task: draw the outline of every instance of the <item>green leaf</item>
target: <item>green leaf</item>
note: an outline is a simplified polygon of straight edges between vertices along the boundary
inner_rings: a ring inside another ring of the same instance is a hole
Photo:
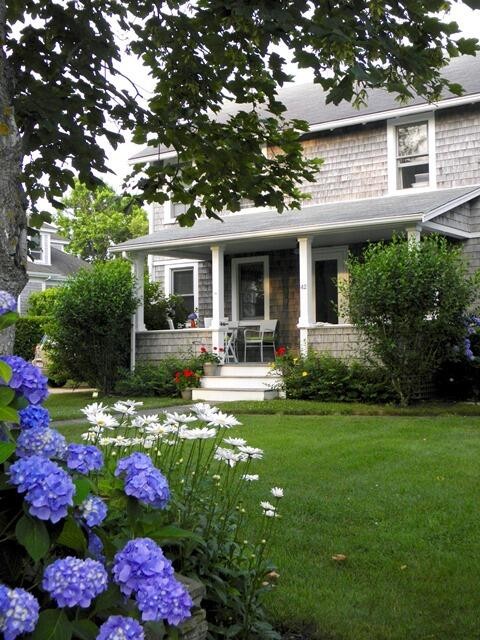
[[[156,540],[191,539],[196,540],[200,542],[203,539],[198,535],[191,531],[180,528],[173,525],[169,525],[159,529],[155,529],[148,532],[148,535]]]
[[[111,583],[107,590],[105,591],[96,599],[94,612],[95,614],[100,613],[110,612],[114,611],[121,606],[124,600],[124,596],[122,595],[118,586]]]
[[[12,454],[15,451],[16,447],[15,443],[7,442],[2,442],[4,441],[0,442],[0,464],[6,461]]]
[[[46,555],[50,546],[50,538],[45,524],[41,520],[25,515],[18,521],[15,531],[19,543],[23,545],[33,560],[36,562]]]
[[[80,638],[80,640],[95,640],[98,634],[98,629],[97,625],[90,620],[86,619],[76,620],[71,623],[72,628],[74,637]]]
[[[86,548],[86,540],[83,532],[73,517],[69,516],[65,521],[63,528],[57,540],[57,543],[79,552],[84,552]]]
[[[9,312],[0,316],[0,331],[12,325],[17,321],[18,317],[18,313],[14,312]]]
[[[12,370],[10,366],[6,363],[4,361],[0,360],[0,377],[5,383],[9,382],[12,376]]]
[[[8,387],[0,387],[0,406],[4,407],[10,404],[13,399],[14,399],[15,395],[15,391],[12,389]]]
[[[76,488],[74,499],[74,505],[80,505],[85,499],[92,490],[92,486],[90,481],[86,477],[82,477],[74,480],[74,484]]]
[[[3,421],[17,423],[19,422],[18,414],[16,410],[11,407],[0,406],[0,421]]]
[[[69,640],[72,636],[72,626],[65,613],[62,609],[48,609],[41,612],[34,632],[31,637],[31,640]]]

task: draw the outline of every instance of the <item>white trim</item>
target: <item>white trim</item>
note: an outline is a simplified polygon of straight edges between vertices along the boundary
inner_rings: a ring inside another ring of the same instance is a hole
[[[38,264],[40,265],[51,266],[51,256],[50,235],[54,231],[39,231],[40,241],[41,259],[34,259],[28,258],[28,262],[31,264]]]
[[[231,280],[232,284],[231,288],[232,294],[231,306],[232,310],[232,320],[243,322],[247,320],[240,320],[239,315],[239,289],[238,284],[239,270],[238,268],[240,264],[259,263],[259,262],[263,263],[264,287],[264,316],[262,320],[270,320],[270,289],[269,266],[269,255],[263,255],[261,256],[257,256],[237,258],[232,258],[231,265]]]
[[[176,270],[184,270],[192,268],[193,270],[193,284],[194,308],[198,310],[198,302],[199,298],[198,291],[198,262],[183,259],[181,260],[173,260],[164,263],[164,292],[166,296],[173,295],[173,289],[172,272]]]
[[[423,221],[426,222],[437,216],[442,214],[455,208],[471,200],[480,195],[480,188],[476,188],[471,191],[467,194],[462,195],[455,198],[444,204],[439,206],[429,213],[423,216]]]
[[[422,229],[424,229],[443,234],[452,237],[460,239],[469,239],[475,237],[480,237],[480,234],[474,234],[445,225],[429,222],[427,222],[421,225]]]
[[[348,245],[337,245],[339,246],[315,248],[312,251],[313,281],[313,289],[312,293],[313,299],[313,309],[316,310],[316,294],[315,271],[314,264],[316,261],[337,260],[337,282],[345,281],[348,277],[346,263],[348,256]],[[337,288],[338,322],[331,326],[338,326],[346,323],[347,319],[342,315],[340,310],[343,306],[344,302],[339,289]],[[333,323],[317,323],[323,325]]]
[[[397,138],[396,131],[398,126],[423,122],[427,122],[428,138],[428,154],[429,176],[429,183],[427,187],[421,188],[415,188],[415,192],[421,192],[435,190],[437,185],[436,172],[435,126],[435,115],[432,110],[423,114],[392,118],[387,121],[387,155],[388,177],[388,191],[390,195],[411,193],[414,189],[404,189],[398,188],[397,145]]]

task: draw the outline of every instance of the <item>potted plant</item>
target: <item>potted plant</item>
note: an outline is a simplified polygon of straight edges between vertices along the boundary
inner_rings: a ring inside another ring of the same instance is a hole
[[[194,311],[187,316],[187,319],[190,324],[190,328],[195,328],[197,327],[197,323],[198,317],[197,313]]]
[[[174,376],[174,382],[177,387],[180,391],[181,397],[186,400],[192,400],[192,388],[196,388],[199,387],[201,377],[199,373],[191,369],[187,368],[176,372]]]
[[[222,348],[213,347],[213,351],[209,351],[205,346],[201,346],[199,359],[203,365],[204,374],[207,376],[215,376],[218,372],[218,367],[223,361],[224,349]]]

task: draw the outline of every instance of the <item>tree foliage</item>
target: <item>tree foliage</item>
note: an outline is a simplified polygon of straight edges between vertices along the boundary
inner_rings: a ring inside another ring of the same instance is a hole
[[[479,280],[478,273],[474,276],[468,276],[467,266],[461,254],[461,247],[450,246],[445,238],[429,235],[419,243],[396,237],[388,244],[382,242],[369,245],[361,258],[350,257],[348,262],[349,282],[343,285],[348,307],[348,315],[365,339],[370,357],[380,362],[388,372],[394,389],[401,404],[408,404],[424,383],[430,381],[436,369],[456,349],[462,348],[466,333],[465,318],[469,305],[474,301]]]
[[[133,203],[130,197],[117,195],[111,187],[104,185],[91,189],[76,180],[74,188],[62,200],[65,212],[60,212],[56,215],[55,222],[59,227],[60,233],[70,240],[66,250],[90,262],[97,260],[106,260],[109,246],[143,235],[148,233],[147,212]]]
[[[133,292],[133,279],[129,262],[121,260],[95,263],[91,269],[82,269],[59,290],[54,309],[53,320],[49,329],[53,344],[52,351],[53,361],[56,367],[61,368],[72,380],[85,381],[107,393],[113,390],[121,368],[129,365],[129,344],[125,337],[129,335],[131,324],[131,317],[137,305]]]

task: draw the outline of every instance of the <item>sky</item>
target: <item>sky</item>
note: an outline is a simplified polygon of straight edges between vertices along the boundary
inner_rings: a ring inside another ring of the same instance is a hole
[[[108,165],[117,175],[108,174],[105,181],[120,192],[123,179],[129,172],[128,158],[143,148],[130,142],[127,132],[128,140],[114,151],[105,140],[104,145],[108,159]],[[462,34],[466,37],[476,37],[480,39],[480,10],[472,10],[461,2],[455,2],[449,15],[449,19],[454,20],[459,24]],[[139,86],[146,97],[152,92],[153,84],[141,63],[135,57],[125,55],[122,61],[122,72],[127,76],[135,79],[135,83]],[[287,71],[295,75],[295,82],[308,82],[313,78],[308,70],[299,70],[292,63]]]

